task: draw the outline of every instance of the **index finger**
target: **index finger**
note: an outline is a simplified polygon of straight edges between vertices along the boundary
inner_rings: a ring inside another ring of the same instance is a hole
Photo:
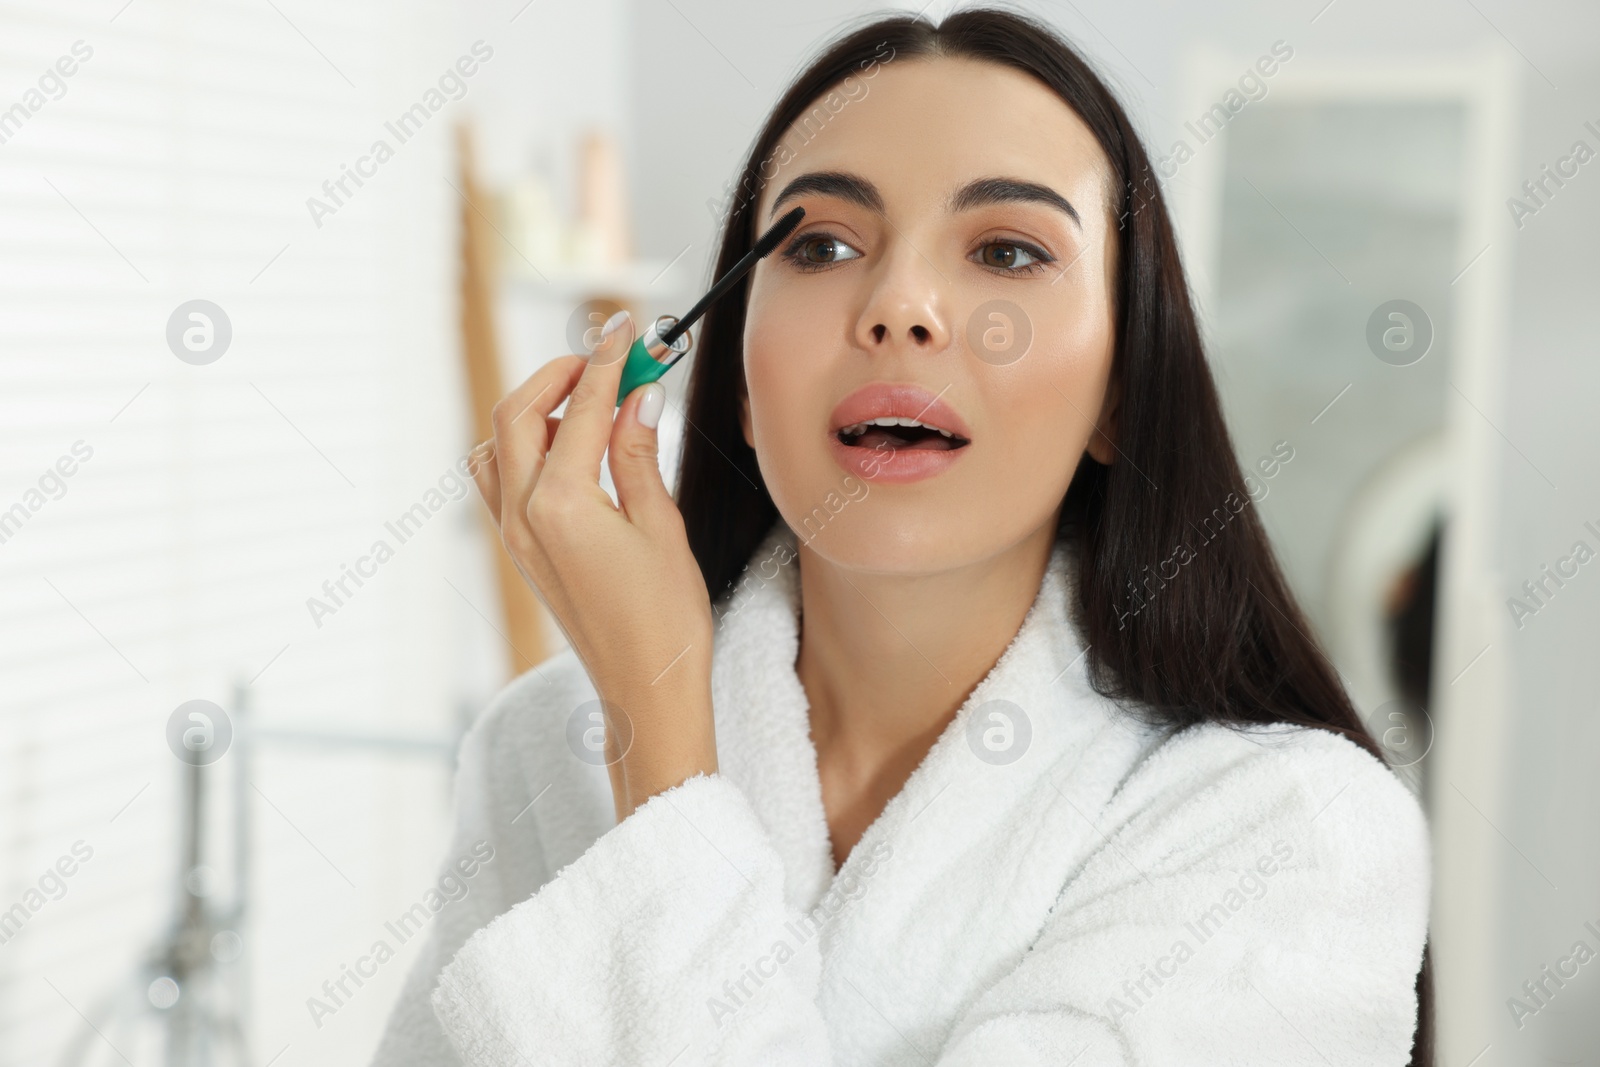
[[[494,448],[501,485],[520,488],[532,480],[544,461],[551,437],[547,417],[566,398],[574,380],[583,371],[576,356],[562,356],[548,362],[496,404],[492,414]]]
[[[617,409],[616,396],[627,354],[635,338],[630,318],[602,341],[588,357],[588,364],[568,398],[560,427],[546,457],[546,471],[564,474],[580,474],[588,481],[598,485],[602,458],[611,438],[614,417]]]

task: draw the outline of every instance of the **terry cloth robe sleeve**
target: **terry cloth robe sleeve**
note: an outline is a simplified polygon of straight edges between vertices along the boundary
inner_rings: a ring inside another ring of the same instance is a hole
[[[533,817],[515,819],[529,789],[517,761],[517,749],[502,736],[508,720],[514,720],[523,700],[523,684],[502,692],[461,740],[454,790],[455,823],[448,851],[439,868],[439,877],[451,874],[468,887],[465,897],[446,904],[432,920],[414,961],[388,1019],[371,1067],[458,1067],[460,1061],[427,1002],[441,969],[473,932],[480,929],[551,876]],[[457,865],[463,857],[483,854],[483,842],[495,851],[470,879],[462,877]]]
[[[474,935],[443,971],[431,1003],[465,1065],[666,1064],[682,1051],[677,1067],[709,1062],[812,1065],[829,1063],[825,1023],[815,1000],[821,964],[814,938],[781,964],[768,956],[785,923],[801,920],[783,901],[784,866],[742,790],[722,775],[699,775],[650,798],[541,889]],[[714,1001],[761,957],[771,974],[757,998],[713,1016]]]
[[[1342,738],[1314,730],[1283,746],[1255,743],[1211,727],[1176,738],[1134,773],[1093,824],[1102,842],[1067,885],[1030,950],[977,993],[937,1050],[905,1047],[895,1064],[978,1065],[1240,1064],[1401,1065],[1407,1060],[1416,1007],[1412,990],[1426,924],[1429,849],[1420,806],[1385,766]],[[821,965],[814,938],[778,953],[785,924],[804,921],[784,903],[782,863],[741,789],[720,775],[698,776],[649,800],[541,889],[472,937],[443,972],[432,1002],[444,1030],[468,1066],[698,1064],[827,1067],[835,1062],[817,1000]]]
[[[467,896],[444,907],[434,919],[392,1011],[372,1063],[374,1067],[423,1064],[453,1067],[460,1062],[427,1003],[440,969],[473,932],[486,924],[507,906],[503,848],[470,880]],[[494,832],[488,765],[493,757],[485,742],[488,730],[476,727],[465,735],[459,752],[455,791],[456,822],[448,852],[440,867],[440,875],[454,873],[458,857],[469,855],[477,841],[497,842],[499,835]]]

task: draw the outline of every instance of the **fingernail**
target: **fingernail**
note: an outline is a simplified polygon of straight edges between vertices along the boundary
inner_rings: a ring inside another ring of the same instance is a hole
[[[658,382],[651,382],[642,387],[642,393],[637,410],[637,416],[640,423],[646,427],[653,429],[657,427],[664,410],[666,398],[664,388]]]
[[[630,315],[626,309],[622,309],[609,318],[603,327],[600,335],[602,340],[606,339],[614,332],[630,320]]]

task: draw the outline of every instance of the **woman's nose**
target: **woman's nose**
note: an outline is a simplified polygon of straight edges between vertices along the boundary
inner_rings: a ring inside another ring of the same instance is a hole
[[[873,290],[857,323],[857,342],[867,351],[891,351],[903,349],[910,352],[931,353],[943,351],[950,342],[944,293],[947,278],[920,252],[903,239],[892,245],[873,277]]]

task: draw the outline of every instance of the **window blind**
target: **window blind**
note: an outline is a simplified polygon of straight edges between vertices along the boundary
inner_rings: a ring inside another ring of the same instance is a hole
[[[0,5],[0,610],[0,909],[14,909],[0,926],[0,1065],[51,1063],[99,999],[117,987],[170,922],[177,887],[181,765],[167,745],[168,716],[192,698],[229,705],[234,684],[248,683],[262,724],[439,736],[481,703],[500,659],[470,494],[446,504],[320,626],[307,606],[444,475],[467,446],[455,343],[455,194],[447,184],[451,122],[468,103],[448,92],[400,144],[384,125],[409,112],[472,47],[437,4],[284,0],[112,0],[97,4],[21,0]],[[394,964],[323,1028],[312,1026],[304,1002],[428,884],[445,839],[450,760],[283,747],[259,750],[249,792],[257,849],[245,950],[255,1062],[350,1063],[366,1056],[407,962]],[[328,213],[310,210],[383,137],[395,151]],[[89,1044],[96,1062],[146,1061],[132,1037]],[[208,842],[226,843],[228,827],[214,823]],[[63,856],[73,875],[47,878]]]

